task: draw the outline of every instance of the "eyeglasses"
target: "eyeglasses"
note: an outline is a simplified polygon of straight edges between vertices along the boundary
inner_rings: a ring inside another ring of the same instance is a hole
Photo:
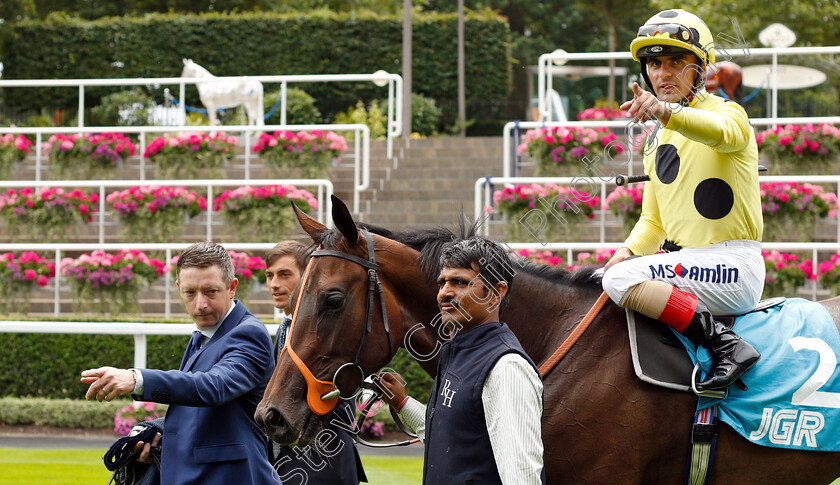
[[[648,36],[655,37],[665,33],[669,38],[694,45],[699,46],[696,31],[691,30],[680,24],[652,24],[640,26],[637,36]]]

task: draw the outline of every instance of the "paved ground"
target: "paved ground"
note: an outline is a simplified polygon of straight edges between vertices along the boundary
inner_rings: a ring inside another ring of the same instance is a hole
[[[101,448],[103,453],[114,443],[115,438],[79,436],[55,436],[29,435],[0,435],[0,448],[6,447],[13,448],[49,449],[60,448]],[[423,457],[423,446],[419,443],[404,447],[375,448],[359,445],[358,448],[361,455],[396,456]]]

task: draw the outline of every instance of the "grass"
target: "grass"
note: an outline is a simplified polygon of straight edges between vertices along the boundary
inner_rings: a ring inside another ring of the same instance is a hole
[[[85,485],[101,483],[107,483],[111,475],[104,467],[102,458],[105,450],[96,448],[44,449],[0,448],[0,469],[4,470],[0,475],[0,485],[24,484],[33,485],[43,484],[58,485]],[[361,456],[370,485],[416,485],[422,481],[422,458],[401,457]]]
[[[0,476],[0,485],[25,484],[85,485],[103,483],[107,483],[111,475],[104,466],[103,461],[104,450],[96,448],[56,449],[36,449],[0,448],[0,468],[3,472]]]

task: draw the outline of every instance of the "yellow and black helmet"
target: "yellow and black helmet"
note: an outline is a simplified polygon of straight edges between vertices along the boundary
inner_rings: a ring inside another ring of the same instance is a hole
[[[715,63],[715,51],[713,38],[709,29],[703,21],[695,15],[682,9],[671,9],[660,12],[652,17],[638,29],[637,37],[630,43],[630,50],[634,60],[639,61],[642,65],[642,74],[646,82],[650,85],[645,64],[648,57],[654,57],[692,53],[697,56],[701,63],[699,72],[704,74],[706,66]],[[698,74],[694,88],[699,89],[705,81],[704,76]]]
[[[631,42],[630,49],[634,59],[640,62],[640,58],[667,55],[667,51],[689,51],[695,54],[703,64],[702,68],[715,62],[715,53],[713,37],[709,29],[701,19],[692,13],[679,9],[673,9],[660,12],[649,19],[639,30],[636,38]]]

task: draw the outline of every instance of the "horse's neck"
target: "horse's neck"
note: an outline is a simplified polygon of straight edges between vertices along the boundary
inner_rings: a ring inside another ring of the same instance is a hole
[[[400,309],[403,316],[402,329],[403,340],[400,345],[410,353],[430,376],[435,376],[438,358],[436,351],[439,347],[439,339],[436,328],[431,325],[439,313],[436,300],[437,289],[433,281],[421,271],[417,263],[419,253],[409,248],[410,253],[399,255],[395,260],[382,265],[390,291],[395,294],[396,300],[400,302]]]
[[[517,273],[508,306],[501,315],[501,320],[506,323],[517,337],[526,353],[538,364],[549,357],[586,314],[600,294],[600,288],[566,287],[548,283],[535,276],[524,273]]]

